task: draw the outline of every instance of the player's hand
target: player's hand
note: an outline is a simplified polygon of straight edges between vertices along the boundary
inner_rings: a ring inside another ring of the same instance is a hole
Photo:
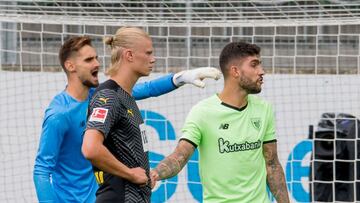
[[[151,170],[150,172],[151,186],[152,190],[156,185],[156,181],[157,182],[159,177],[158,173],[154,170]]]
[[[203,67],[194,69],[191,70],[187,70],[176,73],[173,77],[173,81],[176,86],[179,87],[185,84],[192,84],[196,86],[201,88],[205,87],[205,82],[204,84],[203,79],[207,78],[211,78],[217,80],[221,77],[221,73],[218,69],[210,67]]]
[[[133,183],[140,185],[146,185],[148,182],[148,178],[144,169],[140,167],[135,167],[137,168],[131,168],[130,171],[130,177],[129,181],[131,181]]]

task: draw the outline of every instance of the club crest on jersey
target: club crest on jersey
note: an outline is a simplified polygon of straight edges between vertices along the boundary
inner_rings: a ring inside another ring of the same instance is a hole
[[[261,129],[261,122],[260,118],[251,118],[251,122],[254,128],[258,131]]]
[[[94,121],[104,123],[106,119],[108,111],[108,109],[102,108],[94,108],[89,120],[90,121]]]

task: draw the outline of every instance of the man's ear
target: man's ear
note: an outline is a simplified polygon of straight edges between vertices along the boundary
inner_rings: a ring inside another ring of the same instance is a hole
[[[67,72],[74,72],[75,70],[75,64],[70,60],[66,60],[64,63],[65,69],[66,67]]]
[[[232,77],[236,78],[240,76],[240,72],[238,66],[235,65],[231,65],[229,68],[229,73]]]
[[[132,62],[133,62],[134,56],[133,57],[133,52],[129,49],[125,49],[123,53],[124,58],[129,61]]]

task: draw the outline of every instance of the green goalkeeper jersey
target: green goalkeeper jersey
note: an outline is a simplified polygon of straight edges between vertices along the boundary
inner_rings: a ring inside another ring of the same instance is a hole
[[[217,95],[215,95],[200,102],[192,108],[187,118],[182,131],[184,135],[180,138],[188,141],[198,147],[200,156],[199,160],[201,181],[203,186],[203,198],[204,202],[221,203],[219,202],[264,203],[270,202],[267,194],[266,185],[266,172],[265,161],[263,155],[263,144],[276,141],[275,136],[274,113],[271,105],[258,97],[253,95],[248,95],[246,107],[240,109],[226,104],[221,101]]]

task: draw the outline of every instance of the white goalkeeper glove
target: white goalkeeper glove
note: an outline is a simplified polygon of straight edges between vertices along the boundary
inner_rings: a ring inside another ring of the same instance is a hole
[[[212,78],[216,80],[217,80],[221,77],[221,73],[218,69],[210,67],[202,67],[200,68],[193,69],[191,70],[187,70],[176,73],[173,77],[173,82],[175,86],[179,87],[185,84],[192,84],[198,87],[204,88],[205,84],[202,80],[206,78]]]

